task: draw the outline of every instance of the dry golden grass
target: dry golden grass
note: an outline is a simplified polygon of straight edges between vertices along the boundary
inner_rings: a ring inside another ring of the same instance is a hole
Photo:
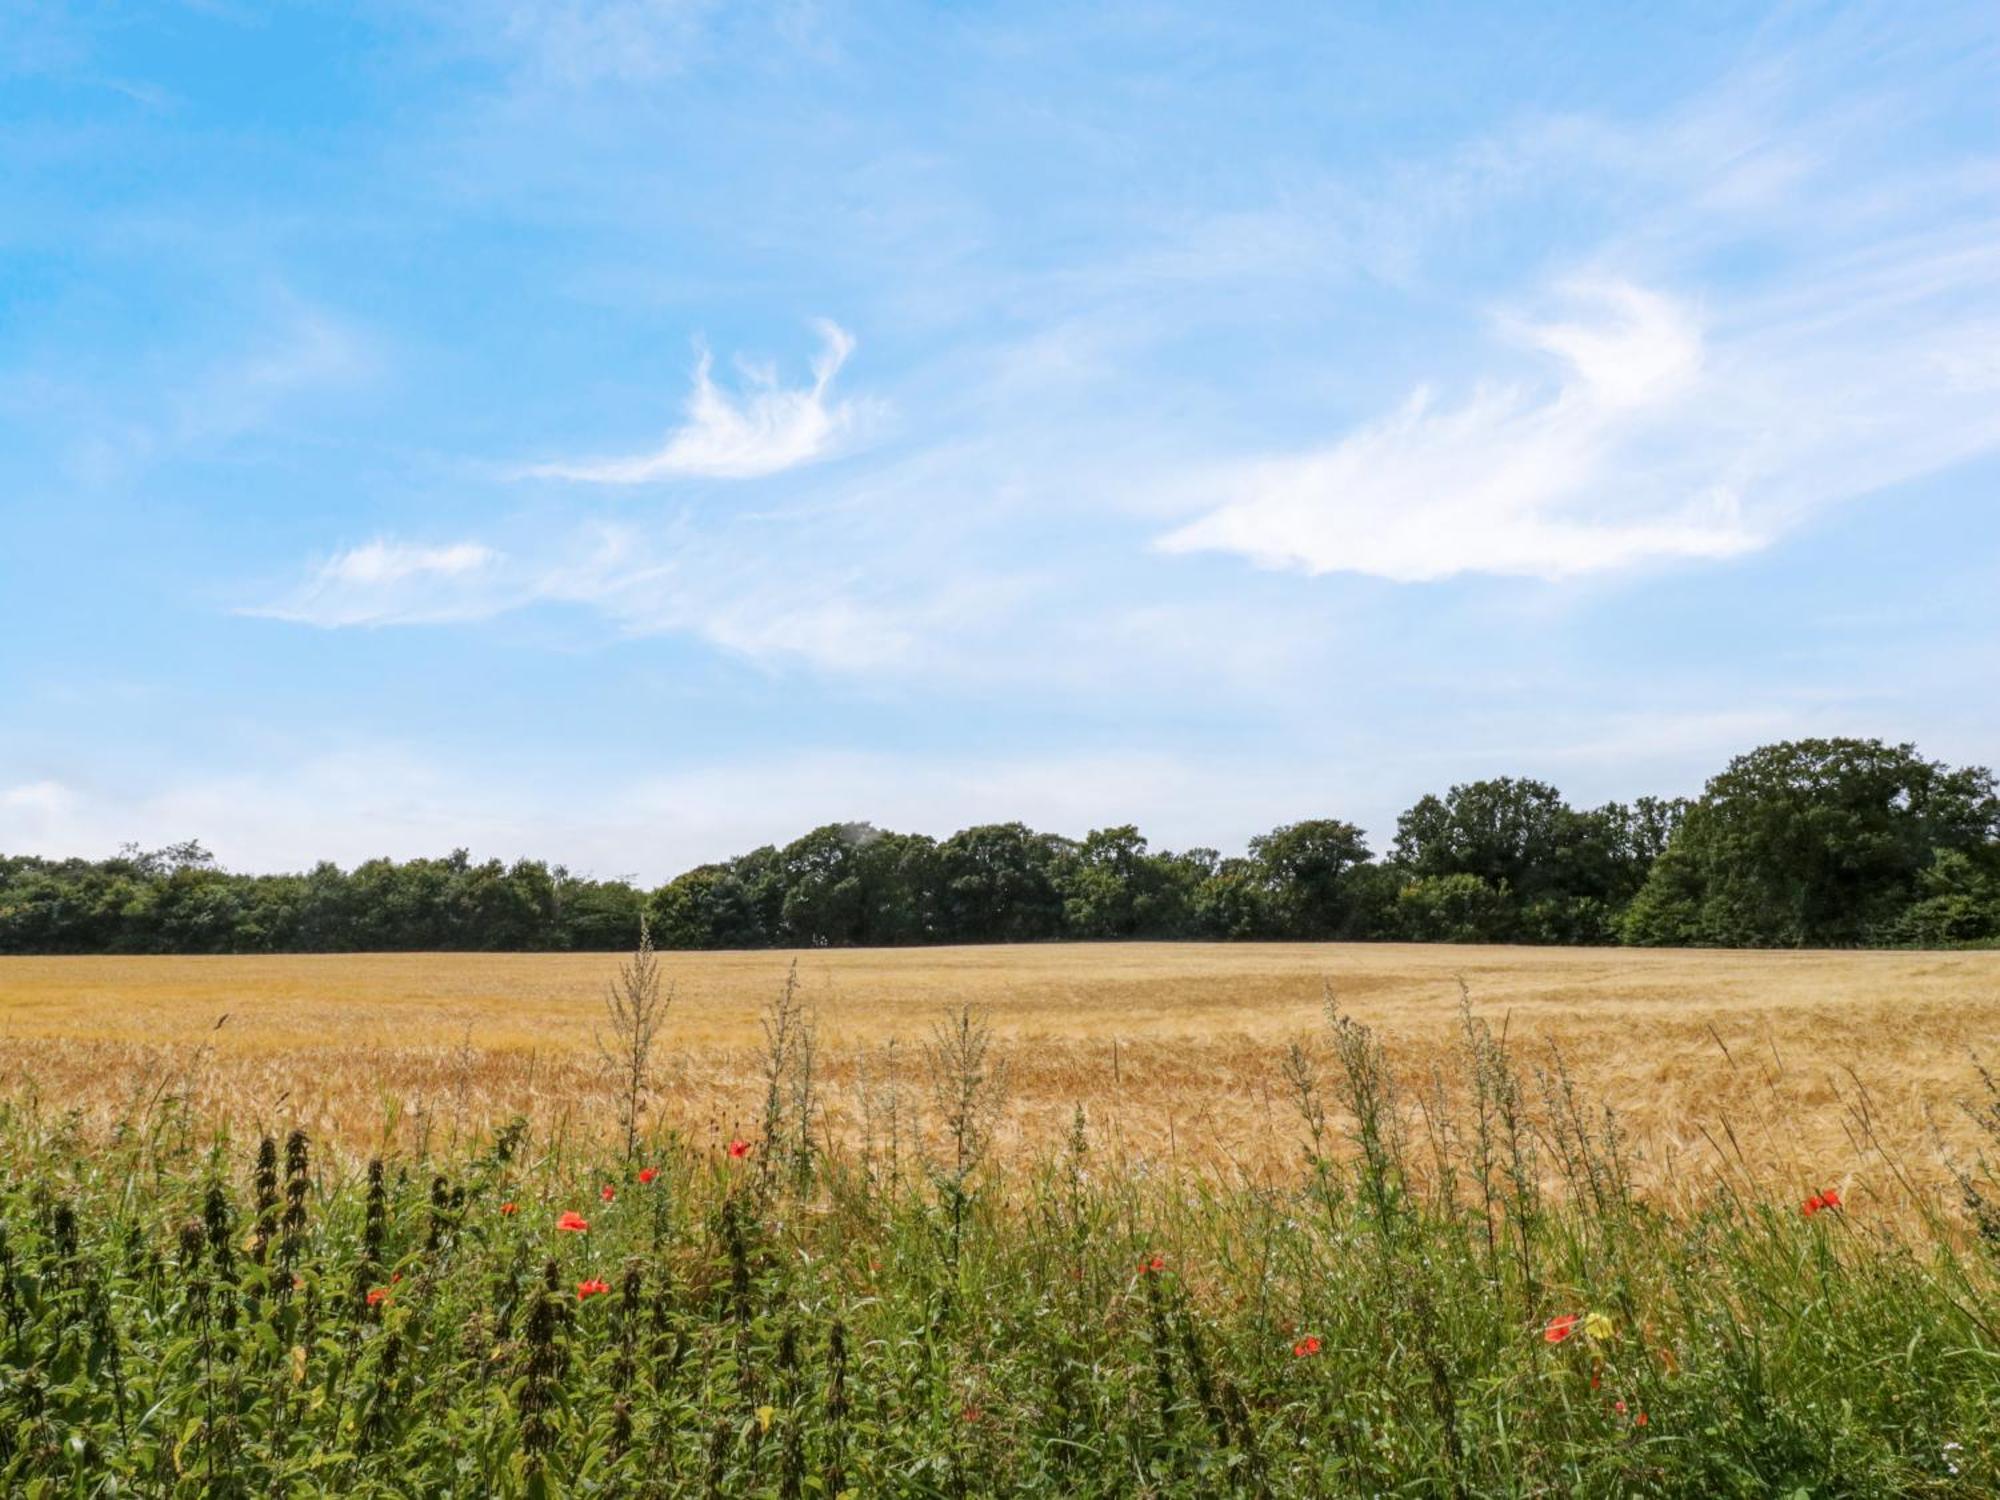
[[[1583,1095],[1614,1105],[1635,1146],[1640,1180],[1683,1189],[1741,1173],[1799,1189],[1836,1182],[1891,1195],[1942,1184],[1936,1137],[1968,1154],[1974,1143],[1955,1102],[1978,1084],[1967,1053],[2000,1037],[2000,953],[1720,953],[1383,946],[1151,944],[664,955],[677,995],[666,1033],[664,1120],[699,1134],[747,1129],[758,1097],[758,1016],[794,960],[819,1018],[829,1128],[852,1138],[863,1092],[892,1077],[920,1090],[917,1046],[942,1010],[965,1002],[989,1011],[1013,1073],[1004,1141],[1033,1144],[1065,1131],[1077,1103],[1127,1157],[1260,1174],[1296,1161],[1300,1136],[1277,1066],[1290,1041],[1323,1035],[1322,991],[1383,1035],[1408,1080],[1419,1084],[1457,1038],[1461,978],[1477,1010],[1532,1063],[1558,1043]],[[414,1149],[517,1112],[549,1127],[608,1130],[609,1094],[592,1039],[616,959],[601,955],[428,955],[0,959],[0,1093],[99,1121],[140,1116],[156,1098],[186,1097],[195,1120],[255,1129],[293,1124],[357,1150]]]

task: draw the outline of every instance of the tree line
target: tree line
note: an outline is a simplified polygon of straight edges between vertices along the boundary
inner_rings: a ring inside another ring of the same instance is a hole
[[[1942,946],[2000,942],[2000,798],[1988,768],[1948,766],[1879,740],[1811,739],[1768,745],[1736,758],[1695,799],[1646,797],[1579,810],[1541,780],[1511,777],[1474,781],[1420,799],[1399,818],[1391,848],[1378,855],[1355,824],[1328,817],[1287,824],[1252,839],[1245,854],[1157,850],[1130,824],[1067,839],[1014,822],[970,827],[941,840],[853,823],[827,824],[794,841],[692,869],[655,889],[583,877],[536,860],[473,862],[466,853],[267,876],[225,872],[197,842],[91,860],[0,856],[0,953],[191,953],[422,950],[614,950],[630,948],[644,920],[659,947],[687,949],[1144,939],[1377,940],[1701,946]]]

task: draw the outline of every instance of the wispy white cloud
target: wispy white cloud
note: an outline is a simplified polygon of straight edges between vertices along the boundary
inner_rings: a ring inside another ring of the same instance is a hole
[[[504,555],[477,541],[427,546],[379,538],[339,552],[321,562],[299,586],[282,600],[240,612],[328,627],[452,622],[484,618],[505,607]]]
[[[524,471],[528,476],[604,484],[638,484],[680,477],[753,478],[776,474],[827,457],[854,425],[861,410],[855,402],[831,398],[830,386],[856,346],[852,336],[832,321],[817,322],[823,348],[811,364],[812,380],[806,387],[784,388],[770,369],[744,369],[747,388],[736,395],[719,388],[712,377],[712,357],[704,350],[699,357],[684,419],[655,451],[629,457],[535,465]]]
[[[1158,539],[1166,552],[1219,551],[1306,573],[1354,572],[1414,583],[1472,573],[1560,578],[1680,559],[1722,559],[1770,545],[1829,506],[1889,489],[2000,447],[2000,217],[1995,160],[1968,158],[1916,169],[1854,162],[1858,147],[1917,106],[1891,92],[1854,91],[1814,110],[1797,100],[1793,67],[1755,67],[1669,117],[1643,126],[1545,120],[1465,154],[1484,166],[1450,213],[1472,217],[1493,209],[1492,194],[1532,201],[1533,185],[1590,185],[1606,228],[1567,250],[1569,267],[1526,294],[1530,306],[1568,300],[1563,316],[1491,315],[1478,377],[1454,400],[1425,384],[1393,412],[1353,426],[1330,441],[1220,463],[1176,487],[1188,518]],[[1452,235],[1430,232],[1423,255],[1448,263]],[[1523,366],[1536,354],[1557,361],[1553,382]]]
[[[813,558],[813,539],[823,534],[808,520],[754,518],[742,527],[716,532],[669,526],[662,536],[630,525],[593,525],[567,540],[563,557],[519,584],[518,604],[555,603],[590,609],[630,636],[686,634],[742,658],[764,662],[801,662],[832,673],[867,673],[908,664],[917,647],[926,603],[907,594],[888,601],[856,568]]]
[[[480,544],[462,543],[430,548],[393,544],[379,540],[342,552],[325,566],[324,577],[341,582],[368,585],[393,584],[421,574],[455,578],[485,567],[496,559],[496,554]]]
[[[661,537],[627,525],[590,524],[530,548],[507,551],[474,540],[427,546],[383,538],[338,553],[315,566],[291,592],[242,612],[325,628],[466,623],[537,606],[571,606],[591,611],[630,636],[686,634],[742,658],[770,662],[799,661],[831,672],[869,672],[904,663],[916,647],[924,604],[904,598],[891,607],[872,597],[852,571],[814,569],[790,549],[773,559],[752,547],[670,526]]]
[[[1287,666],[1326,650],[1328,591],[1263,585],[1133,558],[1153,532],[1165,552],[1222,551],[1306,575],[1348,571],[1412,583],[1478,574],[1563,579],[1675,561],[1723,561],[1769,546],[1819,509],[1983,451],[1996,440],[1992,171],[1961,161],[1928,184],[1891,159],[1855,160],[1856,143],[1902,108],[1895,100],[1797,87],[1812,66],[1749,68],[1677,109],[1643,119],[1532,117],[1428,160],[1382,164],[1212,210],[1161,199],[1150,230],[1011,265],[984,253],[995,231],[978,213],[948,235],[929,216],[962,185],[921,173],[911,191],[860,192],[869,225],[915,223],[889,253],[836,211],[829,252],[901,270],[877,307],[887,324],[955,329],[900,378],[905,448],[759,489],[763,515],[659,508],[627,527],[518,515],[491,525],[486,567],[375,578],[319,569],[272,612],[322,625],[464,621],[537,606],[573,606],[628,634],[687,634],[742,658],[895,678],[948,665],[980,683],[1085,692],[1142,678],[1168,625],[1228,683],[1283,698]],[[776,476],[849,448],[871,404],[835,394],[853,339],[828,323],[809,381],[794,387],[755,367],[721,384],[703,353],[681,420],[648,452],[544,463],[521,473],[597,485]],[[1389,382],[1333,339],[1348,325],[1436,351]],[[1256,610],[1271,646],[1228,646],[1227,622]],[[1323,391],[1348,416],[1316,427],[1307,412]],[[908,272],[944,243],[936,276]],[[1472,308],[1455,329],[1437,316],[1453,304]],[[926,465],[920,494],[895,474]],[[1548,205],[1548,236],[1521,230]]]
[[[1671,419],[1701,378],[1702,334],[1690,310],[1661,295],[1621,281],[1575,288],[1578,314],[1564,321],[1517,324],[1516,338],[1557,358],[1566,369],[1552,392],[1538,393],[1524,384],[1484,386],[1455,407],[1441,407],[1429,390],[1419,390],[1392,416],[1358,429],[1328,448],[1258,461],[1210,480],[1230,492],[1222,504],[1160,540],[1166,551],[1220,550],[1241,553],[1266,566],[1368,573],[1411,583],[1472,571],[1558,577],[1664,556],[1723,558],[1758,545],[1729,488],[1717,482],[1701,494],[1658,500],[1648,486],[1608,499],[1604,493],[1624,460]]]

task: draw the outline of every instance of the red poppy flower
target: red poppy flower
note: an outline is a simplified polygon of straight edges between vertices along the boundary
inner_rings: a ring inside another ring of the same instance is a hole
[[[591,1296],[608,1292],[610,1288],[607,1282],[597,1279],[586,1279],[579,1282],[577,1294],[579,1300],[583,1300]]]
[[[1648,1424],[1648,1418],[1645,1410],[1641,1410],[1634,1416],[1634,1422],[1636,1426],[1643,1427]]]
[[[658,1168],[648,1166],[640,1170],[637,1175],[637,1180],[643,1185],[650,1185],[658,1175]]]
[[[740,1159],[748,1155],[751,1148],[750,1143],[739,1138],[731,1141],[727,1149],[730,1157],[734,1159]]]
[[[1292,1353],[1295,1358],[1304,1358],[1313,1356],[1319,1353],[1322,1347],[1321,1340],[1316,1336],[1308,1335],[1292,1345]]]
[[[1570,1337],[1579,1319],[1578,1315],[1564,1314],[1553,1318],[1546,1326],[1543,1336],[1546,1342],[1553,1344],[1561,1343]]]
[[[378,1306],[388,1298],[388,1292],[386,1288],[378,1287],[369,1290],[366,1295],[366,1304],[371,1307]]]
[[[978,1423],[983,1416],[981,1409],[973,1405],[967,1405],[962,1410],[961,1416],[963,1420],[969,1423]]]
[[[1614,1410],[1621,1415],[1625,1413],[1627,1409],[1627,1405],[1622,1399],[1614,1401],[1613,1406]]]
[[[1819,1196],[1823,1208],[1839,1208],[1843,1206],[1841,1197],[1837,1189],[1828,1188]]]
[[[616,1194],[616,1190],[611,1184],[605,1184],[600,1191],[600,1196],[603,1201],[608,1203],[614,1201]]]
[[[1157,1274],[1162,1272],[1167,1268],[1163,1256],[1156,1254],[1147,1259],[1141,1260],[1138,1270],[1140,1274]]]
[[[589,1223],[583,1216],[574,1211],[565,1211],[558,1219],[556,1227],[560,1230],[572,1232],[586,1232],[589,1228]]]
[[[519,1206],[517,1202],[509,1201],[501,1205],[499,1211],[503,1216],[512,1216],[518,1213]]]
[[[1807,1217],[1812,1217],[1822,1210],[1826,1206],[1823,1197],[1815,1195],[1806,1200],[1802,1206],[1802,1214]]]

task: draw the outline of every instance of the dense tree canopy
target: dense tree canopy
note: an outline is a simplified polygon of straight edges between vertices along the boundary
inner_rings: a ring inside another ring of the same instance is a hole
[[[1368,866],[1371,856],[1362,831],[1353,824],[1331,819],[1316,819],[1285,825],[1250,841],[1250,858],[1263,883],[1271,927],[1285,936],[1306,939],[1328,939],[1357,934],[1357,874]]]
[[[1077,841],[1009,822],[967,828],[941,841],[858,822],[826,824],[792,842],[690,870],[651,892],[528,860],[473,862],[463,849],[441,859],[370,860],[347,872],[323,862],[304,874],[245,875],[226,872],[195,842],[94,860],[0,856],[0,952],[239,952],[385,950],[613,950],[631,945],[644,918],[661,947],[710,948],[1149,938],[1770,945],[1955,944],[2000,941],[2000,803],[1990,771],[1928,762],[1911,747],[1840,738],[1772,744],[1733,760],[1693,802],[1648,797],[1579,810],[1546,782],[1509,777],[1471,782],[1420,799],[1400,818],[1390,853],[1377,859],[1360,827],[1332,817],[1292,822],[1250,839],[1245,855],[1158,850],[1131,824],[1093,830]]]
[[[1915,935],[1926,919],[1910,912],[1919,900],[1961,894],[1977,905],[1982,882],[1990,888],[2000,822],[1993,775],[1983,768],[1952,769],[1920,757],[1912,746],[1851,739],[1812,739],[1764,747],[1736,759],[1711,781],[1659,858],[1625,920],[1626,935],[1635,942],[1737,946],[1834,946],[1885,942]],[[1946,873],[1931,875],[1947,857]]]

